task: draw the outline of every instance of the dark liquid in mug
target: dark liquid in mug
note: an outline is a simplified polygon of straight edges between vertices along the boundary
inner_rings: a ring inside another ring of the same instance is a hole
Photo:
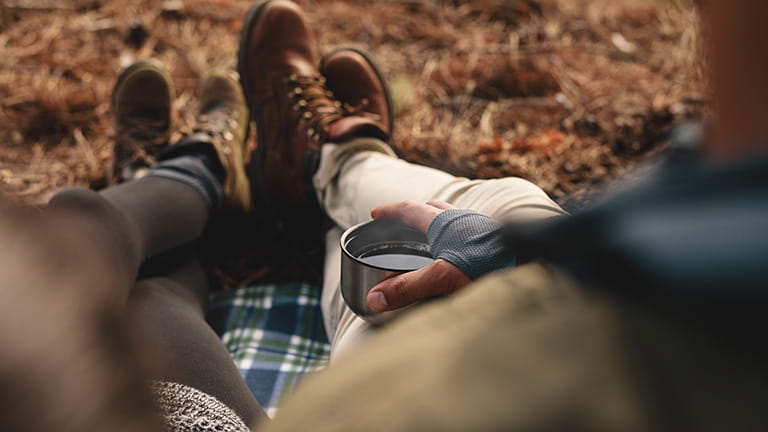
[[[416,270],[426,266],[433,262],[432,258],[419,255],[399,253],[385,253],[381,254],[361,257],[358,259],[363,263],[391,270],[400,271],[407,271]]]

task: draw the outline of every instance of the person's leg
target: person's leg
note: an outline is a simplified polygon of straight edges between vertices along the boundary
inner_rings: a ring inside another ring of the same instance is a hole
[[[313,179],[318,200],[328,216],[336,223],[337,227],[329,231],[326,238],[326,256],[322,303],[326,329],[332,343],[332,360],[366,338],[373,330],[371,326],[354,314],[345,303],[340,292],[340,237],[343,230],[351,226],[371,219],[370,210],[384,204],[406,200],[421,202],[432,200],[446,201],[457,207],[472,209],[500,220],[522,222],[566,215],[564,211],[539,188],[528,181],[518,178],[475,180],[455,177],[444,172],[400,160],[386,143],[374,138],[355,138],[339,144],[328,143],[323,146],[319,168]],[[330,55],[323,60],[323,73],[328,80],[328,86],[346,102],[360,103],[369,100],[377,102],[367,107],[383,119],[391,119],[386,88],[380,75],[370,58],[353,50],[344,50]]]
[[[139,267],[145,258],[192,241],[200,236],[207,222],[212,209],[196,188],[182,182],[149,174],[138,180],[131,181],[97,192],[81,188],[66,189],[55,195],[49,203],[48,210],[55,213],[60,212],[71,216],[71,230],[89,241],[95,249],[102,251],[109,258],[110,270],[114,272],[115,280],[120,282],[111,296],[116,305],[123,304],[135,281]]]
[[[166,150],[163,161],[150,169],[144,177],[107,188],[99,193],[85,189],[67,189],[54,196],[49,204],[49,210],[65,212],[77,216],[71,229],[79,233],[110,258],[110,270],[114,272],[118,287],[111,297],[116,305],[122,305],[134,283],[140,265],[145,259],[193,241],[201,235],[213,211],[220,206],[249,210],[251,202],[243,164],[243,156],[247,126],[247,109],[237,81],[229,72],[213,72],[203,80],[200,93],[200,107],[195,133]],[[145,92],[139,84],[149,81],[162,88],[169,87],[168,78],[154,65],[141,63],[128,69],[118,81],[113,102],[115,112],[122,113],[116,120],[115,128],[123,148],[144,149],[140,146],[153,143],[146,138],[163,134],[154,127],[160,118],[166,119],[171,116],[163,111],[171,108],[151,107],[154,95]],[[137,99],[135,92],[143,92],[143,97]]]
[[[153,379],[178,383],[194,388],[214,397],[236,412],[245,423],[251,425],[266,415],[244,382],[222,342],[205,320],[208,289],[208,283],[204,272],[196,259],[191,259],[177,269],[161,277],[156,277],[139,281],[128,300],[128,310],[132,318],[154,337],[153,341],[159,344],[153,349],[166,355],[168,367]]]
[[[313,178],[313,184],[322,208],[338,227],[327,232],[325,269],[322,304],[327,331],[332,341],[332,356],[335,358],[370,332],[370,326],[354,314],[345,304],[339,291],[340,265],[339,239],[343,230],[355,224],[371,220],[370,211],[379,205],[406,200],[421,202],[436,200],[449,202],[458,207],[473,209],[497,219],[518,221],[535,220],[564,215],[564,211],[539,188],[523,179],[515,178],[488,180],[473,180],[458,178],[444,172],[399,160],[385,141],[372,138],[359,137],[348,140],[323,144],[319,168]],[[327,87],[345,103],[362,107],[388,127],[387,131],[391,136],[392,122],[391,100],[381,73],[369,56],[355,49],[343,49],[323,57],[320,70],[327,80]]]
[[[322,305],[327,331],[332,343],[332,360],[363,340],[372,332],[372,327],[348,308],[340,294],[340,259],[339,242],[343,229],[371,219],[369,211],[380,205],[403,200],[422,202],[433,200],[447,201],[457,207],[472,209],[500,220],[522,222],[561,216],[567,214],[539,188],[526,180],[518,178],[479,180],[459,178],[438,170],[399,160],[384,142],[368,138],[358,138],[340,145],[326,144],[323,148],[320,168],[313,179],[324,209],[338,227],[328,232],[326,239],[326,255]]]
[[[336,358],[371,332],[370,326],[354,314],[346,305],[340,293],[340,257],[339,242],[342,231],[352,225],[370,220],[370,211],[380,205],[403,200],[422,202],[430,200],[447,201],[458,207],[473,209],[498,219],[518,221],[542,219],[566,214],[541,189],[523,179],[515,178],[488,180],[473,180],[458,178],[444,172],[399,160],[387,143],[378,139],[359,137],[338,144],[328,143],[323,146],[319,168],[313,178],[318,201],[338,227],[329,231],[326,238],[326,257],[322,304],[327,331],[332,341],[332,357]],[[381,73],[368,55],[355,49],[343,49],[325,56],[321,63],[321,72],[326,77],[328,86],[344,103],[362,107],[388,127],[387,131],[391,136],[392,122],[391,100]]]
[[[192,240],[199,236],[208,218],[209,210],[201,196],[191,187],[180,182],[157,177],[147,177],[104,190],[101,194],[91,190],[78,188],[66,189],[55,195],[49,203],[46,212],[68,218],[70,231],[85,239],[92,248],[103,254],[116,281],[109,297],[114,306],[119,307],[125,303],[128,293],[134,284],[139,267],[145,257]]]
[[[497,219],[518,221],[535,220],[564,215],[564,211],[539,188],[523,179],[515,178],[488,180],[473,180],[458,178],[441,171],[399,160],[386,141],[358,136],[352,139],[332,141],[323,145],[319,167],[312,180],[318,199],[327,215],[336,223],[336,227],[326,234],[326,256],[322,303],[326,329],[332,341],[332,360],[371,333],[371,327],[352,312],[346,305],[340,293],[340,256],[339,241],[342,231],[351,226],[371,219],[370,210],[383,204],[406,200],[421,202],[436,200],[449,202],[458,207],[473,209]],[[387,136],[392,136],[393,118],[391,99],[383,76],[369,55],[356,49],[345,48],[326,55],[321,62],[321,72],[326,79],[328,88],[345,104],[360,107],[386,127]]]
[[[198,238],[202,233],[211,213],[212,207],[197,189],[183,182],[150,174],[140,179],[111,187],[100,192],[101,196],[119,211],[136,226],[136,233],[144,254],[141,258],[150,257]]]
[[[370,219],[370,211],[377,206],[397,201],[410,200],[421,202],[432,200],[446,201],[459,208],[469,208],[504,221],[538,220],[567,214],[538,187],[523,179],[511,178],[484,180],[474,180],[459,178],[438,170],[406,162],[397,158],[385,143],[372,138],[357,138],[339,145],[327,144],[323,147],[320,168],[314,178],[314,183],[325,211],[338,226],[345,228]]]

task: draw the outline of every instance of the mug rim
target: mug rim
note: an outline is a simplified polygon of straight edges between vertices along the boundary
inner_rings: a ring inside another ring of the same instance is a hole
[[[411,230],[421,233],[420,231],[396,219],[379,219],[377,220],[371,220],[357,224],[345,230],[340,239],[340,247],[343,253],[357,263],[363,266],[374,269],[379,270],[393,272],[406,272],[418,270],[418,269],[409,270],[395,269],[383,267],[361,261],[358,257],[354,256],[346,247],[347,240],[349,236],[362,227],[375,223],[386,223],[386,221],[394,221]],[[401,242],[404,243],[410,243],[428,245],[428,242],[409,241],[411,242]]]

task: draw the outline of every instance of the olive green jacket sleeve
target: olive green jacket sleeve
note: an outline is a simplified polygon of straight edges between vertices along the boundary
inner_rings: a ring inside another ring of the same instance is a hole
[[[331,365],[327,370],[307,379],[265,430],[272,431],[402,431],[581,430],[631,431],[647,430],[636,389],[623,357],[622,345],[615,331],[615,310],[596,299],[587,299],[575,283],[559,272],[539,264],[531,264],[481,279],[458,295],[426,306],[402,318],[357,351]]]

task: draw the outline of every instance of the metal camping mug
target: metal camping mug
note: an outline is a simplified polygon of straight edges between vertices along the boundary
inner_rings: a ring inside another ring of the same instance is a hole
[[[397,220],[376,220],[352,226],[342,234],[340,243],[342,252],[341,263],[341,293],[346,303],[352,311],[373,325],[383,324],[406,308],[380,313],[369,310],[366,305],[366,298],[370,290],[380,282],[397,275],[424,267],[433,261],[425,234]]]

